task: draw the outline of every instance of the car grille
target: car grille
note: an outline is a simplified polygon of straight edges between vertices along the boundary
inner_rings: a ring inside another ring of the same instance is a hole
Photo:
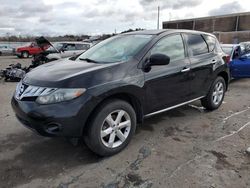
[[[35,97],[47,95],[55,91],[57,89],[55,88],[49,88],[34,86],[24,84],[21,82],[19,82],[16,88],[15,97],[16,99],[21,100],[24,98],[29,97]]]

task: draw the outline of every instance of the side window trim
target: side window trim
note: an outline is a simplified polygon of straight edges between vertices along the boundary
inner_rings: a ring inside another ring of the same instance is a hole
[[[184,48],[185,54],[185,58],[189,57],[188,49],[188,45],[185,37],[185,33],[180,33],[181,36],[183,41]]]
[[[207,46],[208,52],[206,53],[210,53],[210,48],[207,41],[206,41],[205,37],[201,34],[202,39],[203,39]]]

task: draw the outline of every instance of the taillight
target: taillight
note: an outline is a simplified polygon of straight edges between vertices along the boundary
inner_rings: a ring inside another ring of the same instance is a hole
[[[226,63],[228,63],[229,65],[231,58],[231,56],[227,55],[226,58]]]
[[[231,57],[229,55],[225,55],[224,57],[223,55],[223,59],[228,65],[230,62]]]

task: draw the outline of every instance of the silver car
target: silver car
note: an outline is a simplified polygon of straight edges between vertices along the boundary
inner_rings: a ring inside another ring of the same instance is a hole
[[[13,55],[14,53],[14,48],[12,48],[8,46],[4,45],[6,46],[0,46],[0,56],[3,55]]]

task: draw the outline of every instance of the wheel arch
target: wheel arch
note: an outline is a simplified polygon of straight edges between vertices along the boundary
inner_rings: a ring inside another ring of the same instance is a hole
[[[225,80],[226,86],[226,91],[228,89],[229,81],[229,76],[227,72],[225,71],[221,71],[223,72],[218,73],[218,76],[220,76]]]
[[[86,133],[86,129],[87,129],[90,122],[98,108],[104,103],[108,101],[108,100],[119,99],[129,103],[133,108],[135,110],[137,123],[142,123],[143,121],[143,109],[141,101],[135,96],[132,94],[130,93],[120,92],[118,93],[114,93],[109,95],[105,97],[96,104],[96,105],[89,115],[85,123],[85,125],[83,128],[83,134]]]
[[[23,53],[27,53],[28,57],[31,55],[29,51],[25,49],[26,50],[23,50],[19,53],[21,53],[21,57],[24,58]]]

